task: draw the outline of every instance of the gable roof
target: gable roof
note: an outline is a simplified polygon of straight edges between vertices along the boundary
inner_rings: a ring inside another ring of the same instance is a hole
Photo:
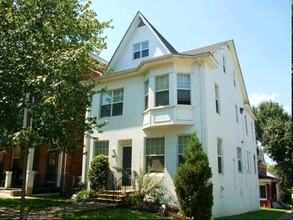
[[[170,54],[178,54],[177,50],[156,30],[153,26],[143,15],[140,11],[138,11],[131,23],[126,32],[115,51],[107,66],[106,71],[112,69],[112,67],[116,60],[119,59],[119,53],[123,48],[123,44],[127,42],[128,38],[131,37],[132,33],[134,32],[136,28],[141,26],[146,25],[157,39],[162,45],[169,53]]]
[[[195,55],[205,53],[209,53],[214,54],[218,51],[223,47],[230,43],[233,40],[230,40],[222,42],[215,44],[211,45],[196,49],[180,53],[180,54],[189,55]]]

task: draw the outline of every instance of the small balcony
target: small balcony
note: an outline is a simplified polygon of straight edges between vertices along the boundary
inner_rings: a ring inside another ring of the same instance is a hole
[[[143,121],[143,129],[145,129],[153,127],[171,125],[190,125],[194,124],[195,120],[194,121],[195,116],[194,111],[194,107],[190,106],[161,106],[163,107],[158,107],[151,109],[146,110],[143,114],[144,114]]]

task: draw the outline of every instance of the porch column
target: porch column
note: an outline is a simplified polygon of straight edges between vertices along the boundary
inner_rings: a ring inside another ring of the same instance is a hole
[[[34,148],[30,148],[28,154],[27,164],[26,175],[26,187],[25,192],[26,190],[26,195],[32,195],[33,191],[34,179],[35,175],[35,171],[33,171],[33,162],[35,149]]]
[[[12,175],[12,171],[6,171],[5,184],[5,188],[10,188],[11,186]]]
[[[62,174],[63,162],[63,156],[64,152],[60,152],[62,153],[59,153],[58,166],[57,174],[57,178],[56,187],[60,187],[61,185],[61,181],[63,173]],[[65,176],[64,177],[65,179]]]

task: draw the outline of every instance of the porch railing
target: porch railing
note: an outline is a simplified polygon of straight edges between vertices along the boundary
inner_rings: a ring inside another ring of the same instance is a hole
[[[112,202],[115,203],[115,199],[119,198],[118,197],[117,195],[120,195],[123,191],[124,193],[125,194],[126,194],[127,186],[123,186],[122,188],[122,186],[118,187],[119,182],[125,177],[130,178],[130,176],[127,172],[123,172],[121,177],[114,183],[113,182],[112,189],[113,194],[112,198]],[[114,179],[114,174],[113,177]]]

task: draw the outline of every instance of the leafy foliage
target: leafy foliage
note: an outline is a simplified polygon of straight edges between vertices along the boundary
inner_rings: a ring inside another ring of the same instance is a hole
[[[257,118],[256,125],[256,139],[260,142],[262,146],[264,151],[277,163],[276,168],[284,186],[290,187],[291,183],[292,171],[291,157],[292,151],[292,116],[285,112],[282,106],[277,103],[270,101],[261,103],[258,107],[253,107],[253,112]]]
[[[0,0],[0,82],[0,148],[4,149],[9,147],[18,145],[23,148],[27,146],[32,147],[38,146],[43,143],[48,144],[51,150],[58,150],[71,153],[82,144],[83,132],[95,127],[99,129],[103,125],[98,125],[95,118],[88,118],[85,123],[84,112],[91,104],[94,93],[92,92],[93,84],[91,78],[93,69],[97,69],[99,65],[91,55],[92,51],[98,54],[106,47],[105,38],[101,36],[105,28],[109,28],[109,22],[99,22],[96,18],[96,13],[90,10],[90,2],[81,3],[77,0],[66,0],[62,1],[56,0],[45,1],[41,0]],[[23,128],[23,122],[24,108],[32,122],[27,128]],[[79,82],[84,79],[84,83]]]
[[[145,174],[141,168],[137,173],[137,171],[133,171],[132,180],[131,179],[134,192],[133,194],[136,196],[142,197],[142,199],[147,195],[155,197],[161,193],[162,187],[163,178],[161,177],[159,177],[154,174],[154,175],[149,172]]]
[[[109,166],[108,157],[107,157],[104,155],[96,155],[91,162],[89,171],[88,176],[89,180],[91,183],[91,188],[96,191],[98,192],[100,190],[104,188],[106,188],[109,171]]]
[[[213,198],[213,185],[210,181],[212,174],[209,164],[207,156],[201,148],[201,144],[196,134],[193,134],[190,140],[188,146],[184,150],[183,154],[184,162],[178,168],[174,181],[175,188],[180,206],[180,210],[182,214],[188,217],[193,217],[196,219],[210,219],[212,214]]]

